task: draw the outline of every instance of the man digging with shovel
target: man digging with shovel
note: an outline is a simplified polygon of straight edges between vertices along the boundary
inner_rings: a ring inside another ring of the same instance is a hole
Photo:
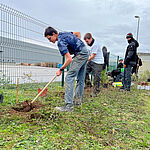
[[[88,51],[84,44],[80,39],[70,32],[59,32],[58,34],[58,31],[51,27],[49,27],[45,29],[44,37],[45,36],[50,42],[54,43],[57,41],[58,41],[57,45],[62,56],[65,56],[65,62],[61,68],[56,72],[56,75],[59,76],[61,75],[63,70],[71,63],[71,65],[65,79],[65,100],[66,104],[62,107],[56,107],[56,110],[64,112],[66,111],[70,112],[73,111],[73,94],[74,87],[75,77],[77,77],[77,83],[75,91],[75,96],[74,98],[76,98],[82,102],[84,91],[84,81],[85,77],[86,65],[89,55],[88,56]],[[71,55],[74,54],[74,56],[72,59]]]

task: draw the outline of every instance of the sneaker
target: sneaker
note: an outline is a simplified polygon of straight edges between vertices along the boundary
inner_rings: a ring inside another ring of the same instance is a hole
[[[68,103],[69,104],[67,104],[62,107],[55,107],[55,109],[61,112],[72,112],[73,110],[73,105]]]

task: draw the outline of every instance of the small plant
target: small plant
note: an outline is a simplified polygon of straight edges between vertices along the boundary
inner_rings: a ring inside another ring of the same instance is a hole
[[[146,73],[147,79],[150,79],[150,71],[147,70]]]
[[[10,78],[9,77],[5,77],[7,76],[3,74],[5,73],[1,72],[0,77],[0,103],[4,103],[3,102],[4,95],[3,97],[5,86],[10,83]]]
[[[4,95],[3,97],[4,93],[5,86],[11,82],[9,77],[5,77],[7,76],[3,74],[5,73],[1,72],[0,77],[0,103],[4,103],[3,102]]]
[[[24,82],[30,81],[28,82],[36,82],[36,80],[33,80],[32,77],[32,73],[31,72],[29,73],[23,73],[23,77],[21,78],[25,81]]]
[[[101,73],[101,81],[102,85],[108,87],[105,85],[108,85],[109,79],[104,69]]]
[[[9,77],[5,77],[7,76],[3,74],[5,73],[1,72],[0,77],[0,87],[2,87],[2,89],[5,85],[10,83],[11,82]]]
[[[148,71],[146,71],[142,74],[140,75],[139,80],[140,81],[148,81],[146,80],[150,79],[150,71],[146,70]]]

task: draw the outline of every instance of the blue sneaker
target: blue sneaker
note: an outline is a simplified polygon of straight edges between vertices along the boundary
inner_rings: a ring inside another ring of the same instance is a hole
[[[55,109],[61,112],[72,112],[73,110],[73,104],[68,104],[70,103],[66,104],[62,107],[55,107]]]

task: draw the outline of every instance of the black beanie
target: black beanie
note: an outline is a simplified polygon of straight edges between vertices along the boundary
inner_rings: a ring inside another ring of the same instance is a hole
[[[133,38],[133,34],[132,33],[128,33],[126,36],[126,38]]]

